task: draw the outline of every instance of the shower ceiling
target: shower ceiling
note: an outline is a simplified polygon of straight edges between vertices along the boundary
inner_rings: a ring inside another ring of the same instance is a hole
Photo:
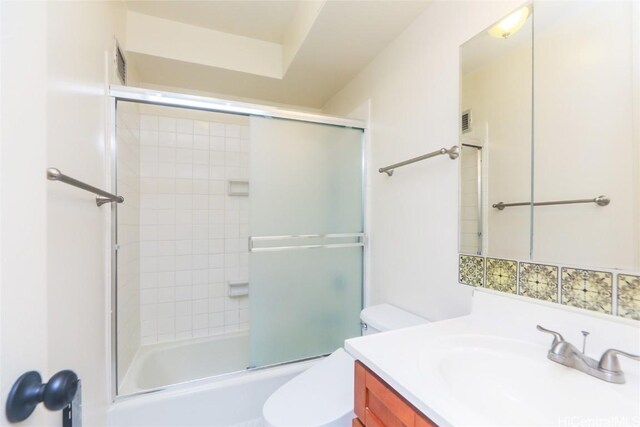
[[[424,10],[428,3],[424,1],[126,1],[128,9],[126,51],[137,72],[142,84],[207,92],[242,99],[257,99],[269,102],[319,108],[356,75]]]

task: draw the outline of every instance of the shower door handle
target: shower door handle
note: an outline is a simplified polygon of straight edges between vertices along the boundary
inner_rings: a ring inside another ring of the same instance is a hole
[[[262,236],[249,236],[248,243],[249,252],[262,252],[307,249],[329,249],[336,248],[365,247],[365,233],[342,233],[340,234],[318,234],[296,235]],[[255,247],[255,243],[261,241],[293,240],[316,239],[325,239],[328,238],[336,238],[340,239],[353,238],[358,240],[358,242],[319,244],[295,245],[277,246]]]

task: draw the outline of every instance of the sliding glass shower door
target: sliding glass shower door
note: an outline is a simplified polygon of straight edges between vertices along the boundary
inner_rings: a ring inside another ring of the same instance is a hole
[[[302,359],[329,353],[342,346],[344,339],[360,335],[359,313],[362,307],[363,261],[363,181],[362,130],[278,119],[251,117],[250,190],[250,308],[251,316],[250,339],[250,365],[256,367]]]

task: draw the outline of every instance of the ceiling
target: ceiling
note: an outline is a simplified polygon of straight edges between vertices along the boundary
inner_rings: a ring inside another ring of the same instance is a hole
[[[183,1],[127,1],[129,11],[191,25],[199,31],[205,29],[248,38],[260,43],[269,42],[283,51],[282,70],[276,77],[245,69],[235,68],[175,55],[163,55],[157,50],[147,51],[143,48],[134,48],[126,56],[132,59],[143,84],[181,88],[192,91],[206,92],[232,97],[314,108],[320,108],[353,78],[415,19],[427,6],[427,1],[315,1],[319,6],[310,12],[305,9],[311,3],[302,1]]]
[[[296,1],[249,1],[227,0],[205,1],[181,0],[155,1],[145,0],[126,1],[128,9],[140,13],[209,29],[276,43],[282,42],[285,30],[292,20],[298,6]]]

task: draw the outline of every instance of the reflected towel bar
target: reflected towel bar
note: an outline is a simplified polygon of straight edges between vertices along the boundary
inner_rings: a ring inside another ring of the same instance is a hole
[[[56,168],[47,168],[47,179],[53,181],[59,181],[93,193],[97,195],[96,202],[97,206],[102,206],[103,204],[115,202],[120,203],[124,203],[124,198],[107,192],[72,178],[63,174]]]
[[[594,203],[600,206],[607,206],[610,202],[610,198],[604,195],[602,195],[592,199],[562,200],[564,201],[537,202],[532,204],[535,206],[563,205],[571,204]],[[527,202],[511,203],[500,202],[491,206],[499,210],[503,210],[507,207],[522,206],[529,206],[533,203]]]
[[[450,159],[454,160],[459,158],[460,148],[456,145],[448,149],[442,148],[439,150],[420,156],[404,161],[385,167],[379,169],[379,173],[385,173],[389,176],[392,176],[394,172],[394,169],[400,167],[430,158],[445,154],[449,155]]]

